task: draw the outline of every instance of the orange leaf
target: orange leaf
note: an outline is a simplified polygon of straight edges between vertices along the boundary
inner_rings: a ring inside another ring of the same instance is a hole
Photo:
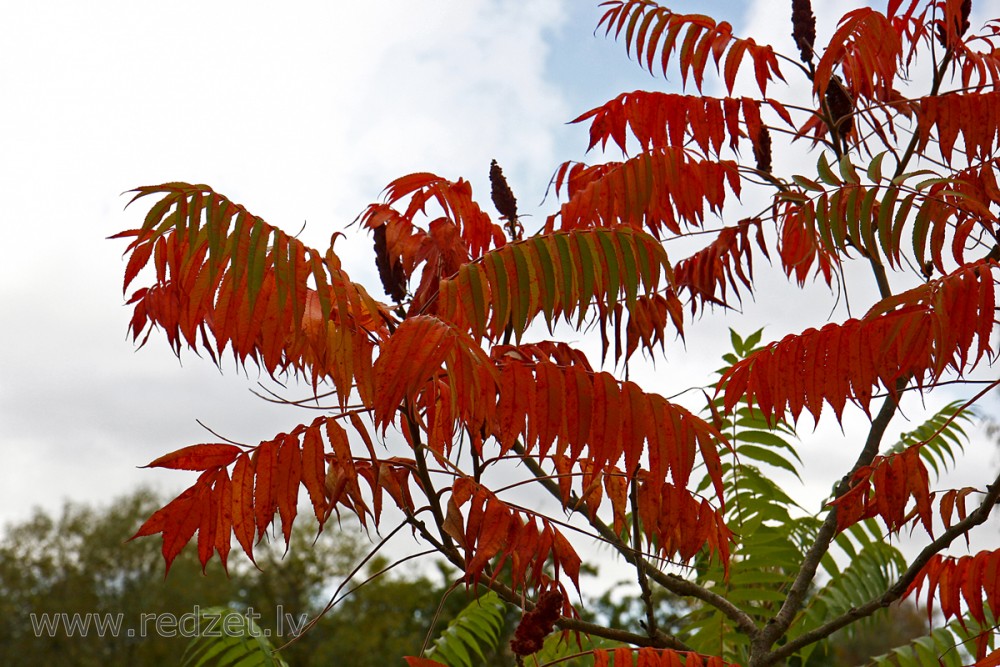
[[[313,506],[315,515],[321,527],[325,522],[327,512],[324,486],[326,474],[324,447],[321,434],[318,426],[314,425],[306,429],[303,436],[302,449],[302,482],[308,493]]]
[[[253,561],[252,549],[256,532],[254,517],[254,475],[250,455],[244,453],[237,460],[233,470],[232,479],[232,525],[234,535],[248,557]]]
[[[232,486],[230,478],[225,470],[220,470],[216,477],[212,501],[215,509],[217,520],[215,531],[215,548],[219,555],[224,569],[228,572],[227,561],[231,546],[232,524]]]
[[[298,488],[302,477],[303,464],[298,439],[288,434],[282,440],[278,451],[274,478],[275,498],[282,525],[282,530],[286,545],[289,543],[292,525],[297,513]]]
[[[449,328],[447,324],[428,316],[415,316],[404,321],[383,346],[375,365],[376,381],[376,401],[375,405],[376,425],[384,431],[392,420],[404,398],[411,397],[423,386],[440,367],[449,351]]]
[[[156,459],[144,467],[155,467],[190,470],[206,470],[214,468],[227,466],[235,460],[243,451],[240,447],[229,444],[214,443],[216,444],[199,444],[185,447]]]
[[[209,487],[204,475],[194,485],[186,490],[161,509],[155,512],[130,539],[151,535],[157,533],[162,533],[162,552],[168,573],[172,562],[202,524],[202,515],[207,512]]]
[[[769,424],[789,413],[797,420],[802,406],[806,404],[817,418],[821,399],[832,405],[839,422],[845,399],[849,398],[867,411],[875,386],[895,393],[897,380],[913,376],[919,388],[933,382],[949,367],[961,373],[974,366],[985,356],[992,358],[991,336],[993,325],[995,264],[983,261],[962,267],[941,278],[882,301],[861,320],[851,319],[842,324],[828,324],[818,331],[813,328],[768,345],[733,365],[722,377],[718,385],[725,394],[725,409],[731,412],[742,398],[760,408]],[[972,303],[976,317],[965,317],[961,323],[950,319],[950,310]],[[803,354],[795,354],[796,364],[785,365],[787,348],[797,347]],[[970,354],[974,343],[975,355]]]
[[[277,463],[277,441],[271,440],[260,443],[253,457],[252,462],[255,477],[254,496],[254,507],[256,530],[258,535],[263,536],[273,520],[276,507],[276,499],[274,489],[275,470]]]
[[[406,656],[404,657],[409,667],[448,667],[447,664],[435,661],[427,658],[410,656]]]

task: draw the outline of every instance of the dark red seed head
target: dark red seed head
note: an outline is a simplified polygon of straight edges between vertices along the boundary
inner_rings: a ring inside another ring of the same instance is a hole
[[[562,593],[557,590],[550,590],[542,593],[539,598],[534,609],[523,616],[510,643],[513,654],[522,656],[531,655],[541,650],[545,637],[553,631],[555,623],[559,620],[564,599]]]
[[[811,8],[811,0],[792,0],[792,24],[793,28],[792,35],[796,45],[800,51],[800,58],[805,63],[811,62],[813,55],[813,50],[816,34],[816,20]]]
[[[753,151],[758,170],[770,173],[772,169],[771,137],[768,129],[762,126],[759,135],[753,143]]]
[[[853,116],[854,102],[839,76],[834,75],[828,84],[825,97],[826,101],[836,133],[841,136],[849,134],[854,129],[854,121]]]

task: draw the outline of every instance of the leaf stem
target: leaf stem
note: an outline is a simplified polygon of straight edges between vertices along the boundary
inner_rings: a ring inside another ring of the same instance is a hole
[[[651,591],[649,585],[645,567],[639,566],[636,570],[638,582],[641,592],[641,598],[644,604],[646,613],[646,628],[651,638],[657,635],[658,631]],[[641,559],[639,548],[641,544],[641,534],[639,522],[639,516],[637,494],[637,476],[633,473],[630,478],[630,500],[632,516],[632,530],[633,552],[637,561]]]

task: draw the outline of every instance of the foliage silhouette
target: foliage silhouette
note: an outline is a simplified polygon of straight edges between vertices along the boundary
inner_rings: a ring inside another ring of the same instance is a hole
[[[312,249],[204,185],[173,183],[137,188],[134,200],[153,200],[142,226],[117,235],[128,240],[125,290],[149,266],[147,283],[132,293],[132,335],[143,342],[158,328],[176,352],[187,347],[257,365],[272,376],[296,375],[331,397],[330,412],[251,447],[212,442],[183,448],[150,465],[199,472],[195,484],[148,519],[135,537],[161,534],[167,568],[192,539],[204,566],[216,553],[225,566],[234,539],[249,556],[277,519],[288,541],[303,486],[320,526],[342,510],[378,527],[389,513],[462,572],[461,583],[487,586],[505,602],[523,608],[525,629],[511,646],[521,661],[540,646],[536,638],[554,626],[615,643],[586,650],[595,665],[773,665],[808,660],[818,643],[905,598],[921,595],[951,623],[893,661],[960,660],[962,644],[981,666],[1000,664],[994,631],[1000,599],[1000,550],[953,556],[948,547],[986,521],[1000,497],[1000,479],[984,478],[980,488],[932,490],[931,474],[948,467],[970,409],[999,379],[896,444],[885,438],[904,391],[923,392],[993,369],[997,244],[1000,20],[972,30],[969,0],[889,0],[884,10],[863,7],[844,14],[826,45],[819,45],[810,4],[795,0],[788,9],[800,60],[784,56],[708,16],[679,14],[648,0],[605,0],[600,26],[652,73],[676,71],[699,95],[629,92],[577,118],[590,124],[590,147],[617,145],[625,157],[595,165],[568,162],[555,169],[555,192],[564,199],[538,232],[527,235],[499,166],[491,172],[500,225],[473,199],[470,183],[423,172],[400,177],[356,221],[375,238],[375,263],[390,303],[382,303],[347,275],[334,249]],[[727,309],[759,285],[753,256],[768,258],[803,289],[812,274],[832,288],[867,277],[877,294],[866,313],[760,345],[760,335],[738,337],[701,414],[597,367],[583,353],[542,333],[596,328],[604,357],[618,371],[693,328],[684,310]],[[774,479],[775,471],[801,472],[794,435],[801,415],[840,422],[850,405],[867,414],[871,425],[855,456],[818,514],[803,510]],[[585,621],[572,603],[582,563],[576,548],[586,538],[608,546],[632,566],[647,616],[639,630]],[[661,588],[692,602],[684,623],[671,635],[659,628],[651,591]],[[813,145],[815,172],[782,173],[783,145],[775,136]],[[907,561],[885,538],[918,528],[927,534],[919,553]],[[703,249],[677,262],[668,257],[663,241],[696,235],[709,240]],[[563,511],[522,503],[521,484],[547,490]],[[764,210],[726,222],[752,190],[768,200]],[[713,64],[729,96],[700,95]],[[531,473],[513,486],[496,483],[501,470]],[[391,431],[401,433],[405,447],[377,442]],[[810,90],[799,100],[789,83],[796,79]],[[411,666],[435,664],[428,657],[409,657]]]

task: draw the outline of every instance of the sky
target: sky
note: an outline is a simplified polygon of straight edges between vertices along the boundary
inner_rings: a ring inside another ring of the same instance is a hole
[[[175,492],[195,479],[183,473],[138,469],[153,458],[188,444],[217,440],[195,420],[236,441],[255,443],[313,416],[265,403],[251,393],[259,377],[185,353],[179,362],[156,333],[141,351],[125,335],[130,312],[122,299],[123,243],[106,237],[140,223],[142,205],[123,211],[129,188],[175,180],[209,184],[265,219],[322,248],[333,232],[342,230],[396,177],[419,170],[468,179],[488,209],[488,166],[498,159],[530,223],[540,224],[553,202],[541,203],[555,166],[567,159],[585,159],[586,129],[566,122],[623,91],[639,88],[677,90],[629,61],[622,45],[593,32],[601,12],[587,0],[454,0],[429,3],[387,0],[378,3],[300,2],[276,8],[264,2],[84,3],[57,0],[11,6],[0,29],[0,123],[0,227],[6,252],[0,264],[0,452],[0,524],[26,518],[34,506],[55,510],[65,501],[105,502],[144,483]],[[726,348],[729,325],[747,332],[766,325],[765,341],[846,315],[843,304],[817,286],[803,292],[784,283],[776,268],[762,278],[762,289],[743,315],[709,316],[691,325],[695,335],[669,346],[666,362],[637,373],[664,394],[705,383]],[[853,412],[843,427],[812,432],[808,419],[803,425],[803,457],[821,470],[802,487],[806,498],[815,503],[857,454],[851,440],[864,428],[864,416]],[[784,1],[757,0],[748,3],[676,2],[676,11],[715,13],[757,39],[793,55]],[[357,237],[337,244],[351,277],[379,293],[369,238]],[[981,434],[963,479],[980,483],[971,473],[1000,462]],[[828,3],[818,3],[820,43],[835,26]],[[944,392],[927,403],[933,409],[959,395]],[[790,152],[776,158],[786,166],[801,157]],[[851,298],[863,304],[867,293],[858,285]]]

